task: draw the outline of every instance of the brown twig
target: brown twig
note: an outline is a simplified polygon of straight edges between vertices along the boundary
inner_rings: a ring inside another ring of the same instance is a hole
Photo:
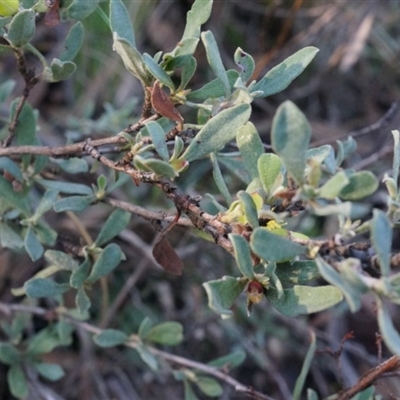
[[[346,400],[352,398],[356,394],[367,388],[373,384],[377,379],[381,378],[383,374],[400,370],[400,356],[394,356],[383,362],[374,368],[370,370],[361,377],[356,384],[351,387],[340,392],[336,400]]]

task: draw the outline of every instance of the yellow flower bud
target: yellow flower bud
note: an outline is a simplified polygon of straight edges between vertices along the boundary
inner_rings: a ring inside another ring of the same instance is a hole
[[[16,14],[19,10],[19,0],[0,0],[0,16],[5,17],[12,16]]]

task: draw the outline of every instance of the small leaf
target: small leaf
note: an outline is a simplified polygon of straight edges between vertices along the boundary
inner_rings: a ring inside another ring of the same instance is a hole
[[[70,196],[59,200],[55,202],[53,207],[55,212],[61,212],[70,211],[81,212],[88,208],[90,204],[92,204],[96,199],[94,195],[90,195],[86,196]]]
[[[28,227],[25,237],[24,244],[26,250],[32,261],[36,261],[42,256],[44,249],[40,242],[39,241],[32,227]]]
[[[153,77],[160,81],[163,84],[168,87],[173,91],[175,90],[175,86],[172,80],[169,75],[165,72],[149,54],[145,53],[144,53],[142,57],[144,63],[149,71]]]
[[[306,254],[306,247],[303,246],[273,233],[264,228],[256,228],[251,235],[250,246],[254,252],[256,254],[264,260],[278,263],[293,259],[294,257]]]
[[[284,315],[292,317],[303,314],[309,314],[321,311],[334,306],[342,300],[343,296],[340,290],[334,286],[325,286],[315,287],[295,285],[292,289],[284,289],[284,296],[278,297],[277,292],[271,289],[266,291],[266,296],[273,306]]]
[[[53,158],[52,157],[51,162],[58,164],[61,169],[66,172],[73,174],[84,173],[89,171],[87,160],[75,157],[72,157],[67,159],[61,159]]]
[[[123,61],[126,69],[130,72],[141,81],[143,86],[148,86],[150,80],[148,76],[144,65],[143,60],[141,55],[136,48],[125,39],[121,38],[115,31],[114,33],[113,49],[119,54]]]
[[[326,182],[324,184],[319,191],[319,197],[327,199],[335,199],[340,193],[344,187],[348,185],[350,181],[345,172],[341,171],[337,173]]]
[[[40,178],[36,181],[46,188],[62,193],[71,194],[89,195],[93,193],[93,190],[89,186],[82,184],[68,182],[60,181],[53,181]]]
[[[305,284],[310,281],[320,277],[319,269],[315,261],[309,260],[299,260],[301,261],[287,262],[278,264],[275,272],[279,279],[282,281],[295,284]]]
[[[243,291],[246,284],[246,281],[236,279],[230,276],[226,276],[221,279],[210,281],[203,284],[208,296],[208,304],[211,309],[220,314],[221,314],[222,318],[228,318],[232,315],[232,311],[230,309],[236,299]]]
[[[93,283],[102,277],[107,275],[111,272],[120,264],[123,254],[119,246],[114,243],[110,243],[112,244],[107,245],[97,258],[90,274],[86,281],[89,283]]]
[[[253,73],[255,68],[255,63],[253,57],[249,54],[245,52],[239,47],[235,52],[234,55],[234,59],[235,63],[239,66],[241,70],[240,72],[240,76],[243,82],[244,83],[245,83],[249,80]]]
[[[75,58],[81,47],[83,43],[84,35],[84,31],[83,24],[79,21],[73,25],[70,30],[65,40],[64,46],[66,46],[60,56],[60,61],[62,62],[67,61],[71,61]]]
[[[82,287],[89,274],[91,263],[89,258],[86,258],[79,266],[78,268],[73,271],[70,277],[70,283],[71,287],[78,289],[78,288]]]
[[[2,247],[18,250],[22,249],[24,245],[24,242],[18,233],[7,224],[5,223],[0,223],[0,242]]]
[[[124,332],[118,330],[112,329],[107,329],[105,330],[104,330],[100,333],[93,336],[93,339],[95,343],[99,346],[104,348],[117,346],[118,345],[124,344],[129,338]]]
[[[12,92],[16,84],[16,81],[12,79],[8,79],[0,85],[0,104],[2,104],[8,97]]]
[[[59,269],[66,270],[74,271],[79,268],[77,263],[72,257],[65,253],[61,251],[53,250],[47,250],[44,255],[44,256],[48,263],[57,266]]]
[[[272,69],[252,88],[252,92],[261,91],[263,92],[262,97],[266,97],[284,90],[296,77],[300,75],[315,56],[319,50],[317,48],[309,46],[311,47],[305,47],[286,59],[281,63]]]
[[[336,160],[336,165],[339,166],[353,153],[354,153],[357,148],[357,143],[351,136],[345,141],[343,141],[337,140],[338,147]]]
[[[71,61],[62,61],[56,58],[51,61],[50,67],[46,67],[43,73],[43,79],[49,82],[57,82],[69,79],[75,71],[77,67],[75,63]]]
[[[91,303],[90,299],[85,290],[83,286],[81,286],[80,288],[79,286],[75,299],[75,303],[80,313],[84,315],[89,309],[91,305]]]
[[[13,47],[21,47],[29,42],[33,38],[35,31],[36,26],[35,23],[35,12],[31,10],[22,10],[14,16],[9,26],[8,31],[7,39]]]
[[[285,101],[278,109],[273,119],[271,137],[272,146],[275,152],[281,157],[288,172],[298,184],[304,183],[304,172],[306,165],[306,155],[311,135],[311,128],[304,114],[290,101]]]
[[[384,212],[375,208],[373,211],[373,217],[371,223],[371,237],[372,243],[377,254],[378,259],[381,272],[383,277],[388,277],[390,273],[390,266],[391,248],[393,232],[388,218]]]
[[[187,62],[185,64],[182,69],[181,74],[181,81],[178,90],[178,92],[185,89],[187,85],[193,76],[197,68],[197,62],[195,58],[191,56]]]
[[[12,344],[8,343],[0,343],[0,361],[8,365],[13,365],[17,364],[20,360],[21,356],[19,352]]]
[[[210,397],[215,397],[220,396],[223,394],[223,390],[220,384],[213,378],[208,377],[204,376],[197,376],[196,384],[203,393]]]
[[[213,0],[196,0],[193,4],[190,11],[187,14],[187,20],[182,38],[182,40],[193,37],[198,38],[200,34],[201,25],[205,23],[210,17],[212,8]]]
[[[185,379],[184,382],[184,400],[199,400],[193,389],[191,385],[187,379]]]
[[[34,366],[41,376],[51,381],[56,381],[62,378],[65,374],[64,370],[63,369],[60,365],[52,363],[35,363]]]
[[[240,202],[241,207],[243,211],[247,221],[252,228],[254,229],[258,227],[259,225],[258,217],[257,206],[254,199],[252,195],[245,191],[239,191],[237,195]]]
[[[111,31],[117,33],[119,37],[125,40],[134,48],[136,48],[135,36],[130,16],[122,0],[110,0],[110,23]]]
[[[54,297],[64,293],[70,288],[68,284],[59,284],[49,279],[41,278],[32,279],[25,282],[24,287],[27,296],[32,298],[49,297]]]
[[[350,181],[348,185],[344,187],[340,193],[340,198],[351,201],[358,200],[371,195],[376,191],[379,185],[378,181],[376,177],[372,172],[368,171],[360,171],[348,177]]]
[[[182,261],[174,249],[163,235],[158,242],[154,245],[152,254],[154,258],[161,267],[168,272],[175,275],[181,275],[184,265]]]
[[[169,154],[164,131],[160,124],[154,121],[151,121],[146,124],[146,127],[149,133],[156,151],[164,161],[169,161]]]
[[[264,148],[262,142],[258,133],[253,123],[247,122],[246,124],[238,129],[236,136],[236,141],[240,152],[243,158],[245,165],[249,172],[252,179],[259,178],[259,171],[257,165],[258,160],[260,156],[264,153]]]
[[[219,166],[218,160],[215,153],[211,153],[210,156],[213,168],[213,175],[214,181],[216,184],[221,194],[224,198],[226,203],[229,205],[232,203],[232,198],[230,194],[229,190],[225,182],[224,177]]]
[[[246,353],[242,350],[237,350],[225,356],[215,359],[208,363],[208,365],[218,368],[224,368],[231,369],[236,367],[243,363],[246,357]]]
[[[18,181],[22,183],[24,179],[21,171],[18,165],[12,161],[12,160],[7,157],[0,157],[0,169],[8,172]]]
[[[89,1],[85,0],[73,0],[73,1],[66,11],[66,13],[69,19],[75,19],[79,20],[84,19],[94,12],[98,6],[98,4],[100,0],[93,0]]]
[[[122,231],[129,223],[131,217],[130,213],[124,210],[120,209],[115,209],[111,214],[103,225],[100,232],[95,241],[96,246],[101,246],[106,243],[112,239]]]
[[[36,137],[36,121],[35,114],[31,106],[27,103],[25,103],[20,114],[18,118],[18,123],[16,127],[15,134],[15,140],[17,145],[31,145],[35,143]],[[12,102],[11,109],[10,118],[13,119],[16,111],[17,106],[20,100],[19,98]]]
[[[35,211],[33,218],[36,222],[43,215],[47,212],[52,209],[55,201],[56,201],[58,194],[56,191],[48,190],[46,190],[38,206]]]
[[[230,85],[228,79],[219,51],[218,46],[215,40],[214,36],[211,31],[201,32],[201,38],[205,47],[207,56],[208,62],[217,78],[219,78],[223,85],[225,89],[225,96],[229,98],[230,92]]]
[[[147,348],[147,347],[142,344],[139,344],[139,345],[135,347],[141,358],[150,368],[152,370],[156,372],[158,369],[158,363],[157,359]]]
[[[212,152],[220,150],[224,145],[235,137],[238,128],[245,124],[249,118],[251,113],[251,107],[247,104],[240,104],[222,111],[210,120],[209,120],[192,141],[184,153],[181,158],[189,162],[196,160]]]
[[[218,77],[212,81],[208,83],[201,88],[192,92],[188,93],[186,97],[190,100],[198,100],[203,101],[210,98],[216,98],[224,96],[225,92],[225,88],[223,83]],[[230,91],[239,77],[238,71],[234,70],[228,70],[226,72],[230,86]]]
[[[377,304],[378,305],[377,318],[378,324],[384,341],[386,345],[390,351],[397,355],[400,354],[400,336],[395,328],[389,312],[382,302],[379,298]]]
[[[257,163],[257,167],[260,179],[264,189],[269,196],[271,195],[274,190],[276,182],[281,170],[281,162],[280,158],[276,155],[272,153],[263,154],[258,158]]]
[[[178,344],[183,341],[183,326],[177,322],[169,321],[167,322],[158,324],[152,327],[149,331],[145,338],[146,341],[148,341],[164,345],[173,346]]]
[[[20,365],[15,365],[10,367],[7,373],[7,380],[9,388],[10,388],[11,394],[17,398],[22,399],[27,397],[29,393],[29,389],[26,377]]]
[[[153,324],[150,318],[146,316],[142,321],[139,327],[138,332],[139,337],[143,340],[145,339],[150,331],[150,330],[153,325]]]

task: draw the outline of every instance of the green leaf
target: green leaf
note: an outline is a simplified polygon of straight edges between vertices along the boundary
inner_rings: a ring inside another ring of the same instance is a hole
[[[138,332],[139,337],[143,340],[145,339],[150,331],[150,330],[153,325],[153,324],[150,318],[146,316],[142,321],[139,327]]]
[[[19,352],[14,346],[9,343],[0,343],[0,361],[8,365],[13,365],[17,364],[20,360],[21,356]]]
[[[21,171],[18,165],[13,162],[12,160],[7,157],[0,157],[0,169],[8,172],[18,181],[22,183],[24,179]]]
[[[349,200],[351,201],[358,200],[371,195],[376,191],[379,185],[376,176],[372,172],[368,171],[359,171],[348,177],[350,181],[348,185],[344,187],[340,193],[340,197],[345,200]]]
[[[235,63],[241,68],[240,75],[243,83],[245,83],[249,80],[253,73],[255,68],[255,63],[253,57],[249,54],[245,52],[239,47],[235,52],[234,55],[234,59]]]
[[[30,339],[29,344],[27,348],[26,353],[32,356],[35,356],[48,353],[58,346],[62,344],[56,328],[53,324],[52,326],[48,326],[37,333]]]
[[[113,49],[119,54],[122,59],[126,69],[141,81],[144,86],[150,86],[150,80],[148,76],[144,65],[143,60],[141,55],[136,48],[131,45],[127,40],[122,38],[116,33],[114,33]]]
[[[78,264],[72,257],[65,253],[61,251],[53,250],[47,250],[44,255],[44,256],[48,263],[56,266],[60,269],[63,270],[67,270],[74,271],[78,269]]]
[[[254,253],[266,261],[276,262],[278,263],[290,260],[297,256],[305,254],[307,249],[303,246],[271,232],[265,228],[256,228],[251,235],[250,246]]]
[[[199,400],[193,389],[191,385],[186,378],[184,381],[184,400]]]
[[[391,225],[389,220],[387,216],[383,211],[377,209],[373,209],[373,217],[370,223],[371,225],[371,237],[372,243],[376,252],[379,263],[380,269],[383,277],[388,277],[390,273],[390,264],[391,250],[392,238],[393,234]]]
[[[52,209],[55,201],[56,201],[58,194],[56,191],[50,190],[46,190],[35,211],[33,218],[36,221],[41,217],[47,212]]]
[[[25,103],[20,114],[18,118],[18,123],[16,127],[15,134],[15,141],[17,145],[30,145],[34,144],[35,140],[36,130],[36,120],[34,112],[31,106],[27,103]],[[13,119],[20,99],[18,98],[12,102],[11,107],[10,119]]]
[[[259,173],[257,163],[259,158],[264,152],[264,148],[262,142],[258,133],[253,123],[247,122],[246,124],[238,129],[236,136],[236,141],[241,154],[252,179],[259,178]]]
[[[217,78],[212,81],[206,84],[201,88],[192,92],[188,93],[186,97],[189,100],[198,100],[202,101],[206,100],[210,98],[216,98],[224,96],[225,92],[225,88],[224,85],[220,79]],[[226,72],[230,86],[231,91],[235,83],[239,77],[239,73],[235,70],[228,70]]]
[[[243,363],[246,357],[246,353],[242,350],[237,350],[225,356],[215,359],[208,363],[208,365],[218,368],[222,368],[227,369],[229,370],[238,366]]]
[[[252,87],[252,92],[260,91],[264,92],[261,97],[266,97],[284,90],[296,77],[300,75],[312,60],[319,50],[317,48],[309,46],[311,47],[305,47],[286,59],[268,72],[257,84]]]
[[[22,249],[24,245],[24,242],[18,233],[7,224],[5,223],[0,223],[0,242],[2,247],[18,250]]]
[[[321,276],[317,265],[315,261],[309,260],[299,260],[301,261],[287,262],[278,264],[275,272],[279,279],[282,281],[295,284],[304,284]]]
[[[202,283],[207,293],[208,299],[208,304],[211,309],[220,314],[221,314],[222,318],[228,318],[232,315],[232,311],[230,309],[236,299],[243,291],[246,284],[246,280],[239,280],[230,276],[226,276],[221,279]]]
[[[156,325],[151,328],[145,338],[146,341],[148,341],[164,345],[173,346],[178,344],[183,341],[183,327],[180,323],[172,321],[161,323]]]
[[[257,167],[260,179],[264,189],[269,196],[271,195],[275,188],[277,180],[281,170],[281,160],[277,155],[270,153],[266,154],[263,154],[258,158],[257,163]]]
[[[344,279],[339,272],[338,272],[331,266],[326,262],[319,256],[315,260],[318,266],[320,272],[323,278],[328,282],[337,287],[342,291],[345,298],[349,305],[350,309],[353,313],[357,311],[361,306],[360,291],[355,288],[352,284],[352,282],[349,282]]]
[[[103,225],[101,230],[95,242],[96,246],[101,246],[112,239],[122,231],[129,223],[131,217],[130,213],[124,210],[120,209],[115,209],[111,214]]]
[[[187,20],[184,32],[182,38],[182,40],[193,37],[198,38],[200,34],[201,25],[205,23],[210,17],[212,8],[213,0],[196,0],[193,4],[190,11],[187,14]]]
[[[29,42],[34,36],[36,27],[35,22],[35,12],[31,10],[20,10],[13,18],[9,26],[8,31],[7,39],[13,47],[21,47]]]
[[[149,351],[147,347],[142,344],[139,344],[139,345],[135,347],[141,358],[150,368],[152,370],[155,372],[158,370],[158,362],[156,357]]]
[[[32,261],[36,261],[42,256],[44,249],[40,242],[39,241],[35,233],[33,227],[29,226],[26,233],[24,241],[24,245],[26,250]]]
[[[113,329],[108,329],[104,330],[100,333],[93,336],[93,339],[95,343],[99,346],[104,348],[108,347],[112,347],[123,344],[128,341],[129,338],[128,335],[121,331]]]
[[[257,207],[255,202],[253,198],[248,192],[244,191],[239,191],[237,195],[241,205],[242,210],[243,210],[248,223],[254,229],[258,227],[259,225]]]
[[[326,181],[319,191],[319,197],[327,199],[334,199],[339,196],[340,192],[342,191],[344,187],[348,185],[350,181],[345,172],[341,170],[332,177]]]
[[[90,269],[91,263],[89,258],[86,258],[79,266],[76,270],[73,271],[70,277],[70,286],[77,289],[83,286],[86,279],[89,275],[89,271]]]
[[[369,204],[358,203],[347,201],[349,202],[345,202],[337,204],[330,204],[314,208],[313,212],[318,216],[324,216],[333,215],[337,216],[339,215],[343,216],[348,217],[353,220],[355,220],[363,217],[370,211],[371,207]]]
[[[54,297],[62,294],[70,288],[68,284],[59,284],[50,279],[40,278],[32,279],[25,282],[24,287],[25,292],[28,297],[36,298],[47,297]]]
[[[315,333],[311,330],[311,343],[306,356],[303,363],[300,375],[297,378],[293,394],[293,400],[300,400],[301,396],[308,373],[310,369],[312,360],[313,360],[316,348],[316,340]]]
[[[110,0],[110,25],[112,33],[116,32],[120,38],[124,39],[134,48],[136,48],[135,36],[130,16],[122,0]]]
[[[347,159],[352,153],[354,153],[357,148],[357,143],[350,135],[346,141],[342,141],[338,140],[336,141],[338,145],[336,161],[336,165],[339,166],[341,165],[343,161]]]
[[[81,286],[80,288],[79,286],[75,299],[75,303],[80,313],[84,315],[89,309],[91,305],[91,303],[90,299],[85,290],[83,286]]]
[[[35,363],[34,366],[41,376],[51,381],[56,381],[62,378],[65,374],[64,370],[63,369],[60,365],[52,363]]]
[[[121,261],[123,254],[120,248],[117,244],[112,243],[107,245],[104,249],[99,255],[97,259],[87,280],[88,283],[93,283],[102,277],[107,275],[111,272],[118,266]]]
[[[175,86],[172,80],[168,74],[163,70],[149,54],[145,53],[144,53],[142,57],[144,63],[151,74],[154,77],[173,91],[175,90]]]
[[[51,159],[52,162],[58,164],[59,166],[62,170],[71,174],[75,174],[88,172],[88,170],[89,170],[87,161],[85,159],[74,157],[72,157],[68,159],[59,159],[55,158]]]
[[[139,169],[144,171],[153,172],[158,175],[162,177],[167,177],[173,180],[178,175],[174,168],[168,163],[164,161],[152,158],[145,159],[137,154],[133,159],[135,167]]]
[[[86,0],[74,0],[71,4],[66,11],[66,13],[69,19],[75,19],[79,20],[84,19],[94,12],[96,9],[100,0],[92,0],[88,1]]]
[[[53,190],[57,192],[69,194],[73,194],[88,195],[93,194],[92,188],[86,185],[82,184],[67,182],[59,181],[55,181],[38,178],[36,181],[46,188]]]
[[[203,127],[192,141],[184,153],[180,158],[190,162],[200,158],[212,152],[218,151],[220,149],[228,142],[234,138],[238,128],[245,124],[249,119],[251,112],[251,107],[247,104],[240,104],[222,111],[214,117]]]
[[[26,377],[20,365],[14,365],[8,370],[7,375],[7,380],[9,388],[10,388],[11,394],[17,398],[22,399],[27,397],[29,393],[29,389]]]
[[[382,302],[378,298],[377,307],[378,305],[377,318],[378,324],[384,341],[386,345],[390,351],[397,355],[400,354],[400,336],[395,328],[389,312]]]
[[[225,91],[225,96],[229,97],[231,90],[226,71],[223,64],[219,51],[218,46],[213,35],[211,31],[201,32],[201,38],[205,47],[206,51],[207,57],[208,62],[217,78],[221,81],[224,87]]]
[[[326,286],[315,287],[295,285],[292,289],[283,289],[284,295],[280,297],[278,296],[277,291],[271,289],[266,291],[266,296],[273,306],[284,315],[292,317],[303,314],[309,314],[321,311],[332,307],[344,299],[342,293],[337,287],[328,285]]]
[[[69,79],[75,71],[77,67],[75,63],[71,61],[62,61],[56,58],[54,58],[51,63],[50,66],[45,68],[42,74],[43,79],[49,82],[57,82]]]
[[[219,166],[218,160],[215,153],[211,153],[210,156],[212,162],[213,170],[213,177],[216,184],[220,192],[224,198],[226,203],[229,205],[232,203],[232,198],[230,194],[229,190],[225,182],[224,177]]]
[[[70,30],[65,40],[64,46],[66,46],[60,56],[60,61],[62,62],[67,61],[71,61],[75,58],[81,47],[83,43],[84,35],[84,28],[82,23],[79,21],[73,25]]]
[[[223,390],[220,384],[214,378],[203,376],[198,375],[197,378],[196,383],[200,390],[205,394],[210,397],[215,397],[220,396],[223,394]]]
[[[169,161],[169,154],[164,131],[160,124],[154,121],[150,121],[145,125],[149,133],[156,151],[164,161]]]
[[[181,74],[181,81],[179,86],[178,91],[184,90],[189,82],[193,76],[197,68],[197,62],[195,58],[191,56],[185,64],[182,69]]]
[[[85,196],[70,196],[59,200],[55,202],[53,207],[55,212],[61,212],[70,211],[81,212],[88,208],[90,204],[92,204],[96,199],[94,195],[89,195]]]
[[[278,109],[273,119],[272,125],[271,140],[272,146],[275,152],[281,157],[288,172],[300,186],[304,181],[304,172],[306,165],[306,155],[311,135],[311,128],[304,114],[298,109],[294,103],[286,100]]]
[[[8,79],[0,85],[0,104],[2,104],[8,97],[12,92],[16,84],[16,81],[12,79]]]

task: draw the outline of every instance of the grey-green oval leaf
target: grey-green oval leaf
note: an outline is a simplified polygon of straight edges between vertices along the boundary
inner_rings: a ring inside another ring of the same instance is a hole
[[[148,341],[164,345],[172,346],[181,343],[183,339],[183,327],[180,323],[172,321],[168,321],[154,326],[149,330],[145,338],[146,341]]]
[[[130,220],[131,214],[125,210],[119,209],[115,209],[111,214],[106,221],[101,230],[95,242],[97,246],[101,246],[107,242],[112,239],[124,229],[128,224]]]
[[[24,246],[32,261],[36,261],[37,260],[42,256],[44,249],[42,245],[39,241],[32,227],[28,227],[24,241]]]
[[[70,196],[59,200],[55,202],[53,207],[55,212],[73,211],[80,212],[84,211],[96,199],[94,195],[90,195],[88,196]]]
[[[170,88],[172,91],[175,90],[175,86],[172,80],[168,74],[164,71],[150,55],[146,53],[144,53],[142,57],[145,64],[150,73],[158,80],[163,84]]]
[[[146,124],[146,127],[152,140],[154,146],[157,152],[164,161],[169,161],[169,154],[166,142],[164,130],[160,124],[154,121],[151,121]]]
[[[135,36],[130,16],[122,0],[110,0],[110,26],[113,33],[116,32],[120,38],[125,39],[132,47],[136,48]]]
[[[282,262],[290,260],[297,256],[306,254],[306,247],[285,238],[277,235],[264,228],[256,228],[251,235],[250,246],[254,252],[256,254],[264,260],[274,262]]]
[[[48,263],[49,263],[58,267],[59,269],[66,270],[74,271],[74,270],[78,269],[78,264],[72,257],[65,253],[61,251],[55,250],[47,250],[44,255],[44,256]]]
[[[11,366],[7,373],[7,380],[9,388],[10,388],[11,394],[17,398],[22,399],[28,397],[29,389],[26,377],[20,365],[19,364]]]
[[[250,247],[248,241],[242,236],[238,234],[229,234],[229,238],[233,244],[235,256],[238,266],[240,270],[244,276],[250,279],[254,278],[253,262],[252,261]]]
[[[306,47],[300,50],[293,55],[289,57],[272,69],[252,88],[252,92],[261,91],[263,92],[262,97],[266,97],[284,90],[296,77],[300,75],[312,60],[319,50],[317,48],[309,46],[311,47]]]
[[[373,217],[371,223],[371,237],[374,248],[377,254],[378,259],[381,272],[384,277],[388,277],[390,273],[390,264],[391,250],[392,238],[393,234],[391,224],[385,212],[374,208],[373,213]]]
[[[75,57],[79,51],[82,45],[84,37],[84,31],[83,24],[79,21],[72,26],[68,34],[64,44],[64,49],[60,56],[60,62],[68,61],[72,61]]]
[[[271,137],[272,146],[276,154],[281,157],[288,172],[293,178],[298,185],[304,183],[304,173],[307,158],[306,154],[311,136],[311,128],[306,118],[296,105],[290,101],[285,101],[278,109],[273,119]]]
[[[68,284],[59,284],[49,279],[42,278],[33,279],[28,281],[24,284],[24,288],[26,295],[33,298],[48,297],[54,297],[64,293],[70,288]]]
[[[205,394],[210,397],[217,397],[222,395],[223,391],[223,390],[220,384],[214,378],[203,376],[198,376],[197,379],[196,383],[200,390]]]
[[[47,379],[51,381],[56,381],[62,378],[65,374],[65,373],[61,366],[57,364],[51,363],[38,363],[34,364],[35,369],[39,372],[40,375]]]
[[[128,335],[121,331],[113,329],[107,329],[105,330],[104,330],[100,333],[93,336],[93,339],[96,344],[101,347],[112,347],[123,344],[129,339]]]
[[[36,26],[35,25],[35,12],[31,10],[22,10],[14,16],[9,26],[7,38],[11,45],[15,47],[20,47],[26,44],[31,40],[34,35]]]
[[[271,195],[275,185],[276,181],[281,170],[281,162],[280,158],[276,155],[272,153],[266,153],[268,154],[263,154],[258,158],[257,162],[257,166],[259,177],[264,189],[268,195]]]
[[[251,114],[251,108],[249,104],[240,104],[222,111],[214,117],[203,127],[192,141],[184,153],[180,158],[190,162],[200,158],[212,152],[218,151],[227,143],[235,137],[238,129],[247,122]]]
[[[351,201],[358,200],[371,195],[376,191],[379,185],[378,181],[376,177],[372,172],[368,171],[359,171],[349,177],[349,183],[342,190],[339,195],[342,199]]]

